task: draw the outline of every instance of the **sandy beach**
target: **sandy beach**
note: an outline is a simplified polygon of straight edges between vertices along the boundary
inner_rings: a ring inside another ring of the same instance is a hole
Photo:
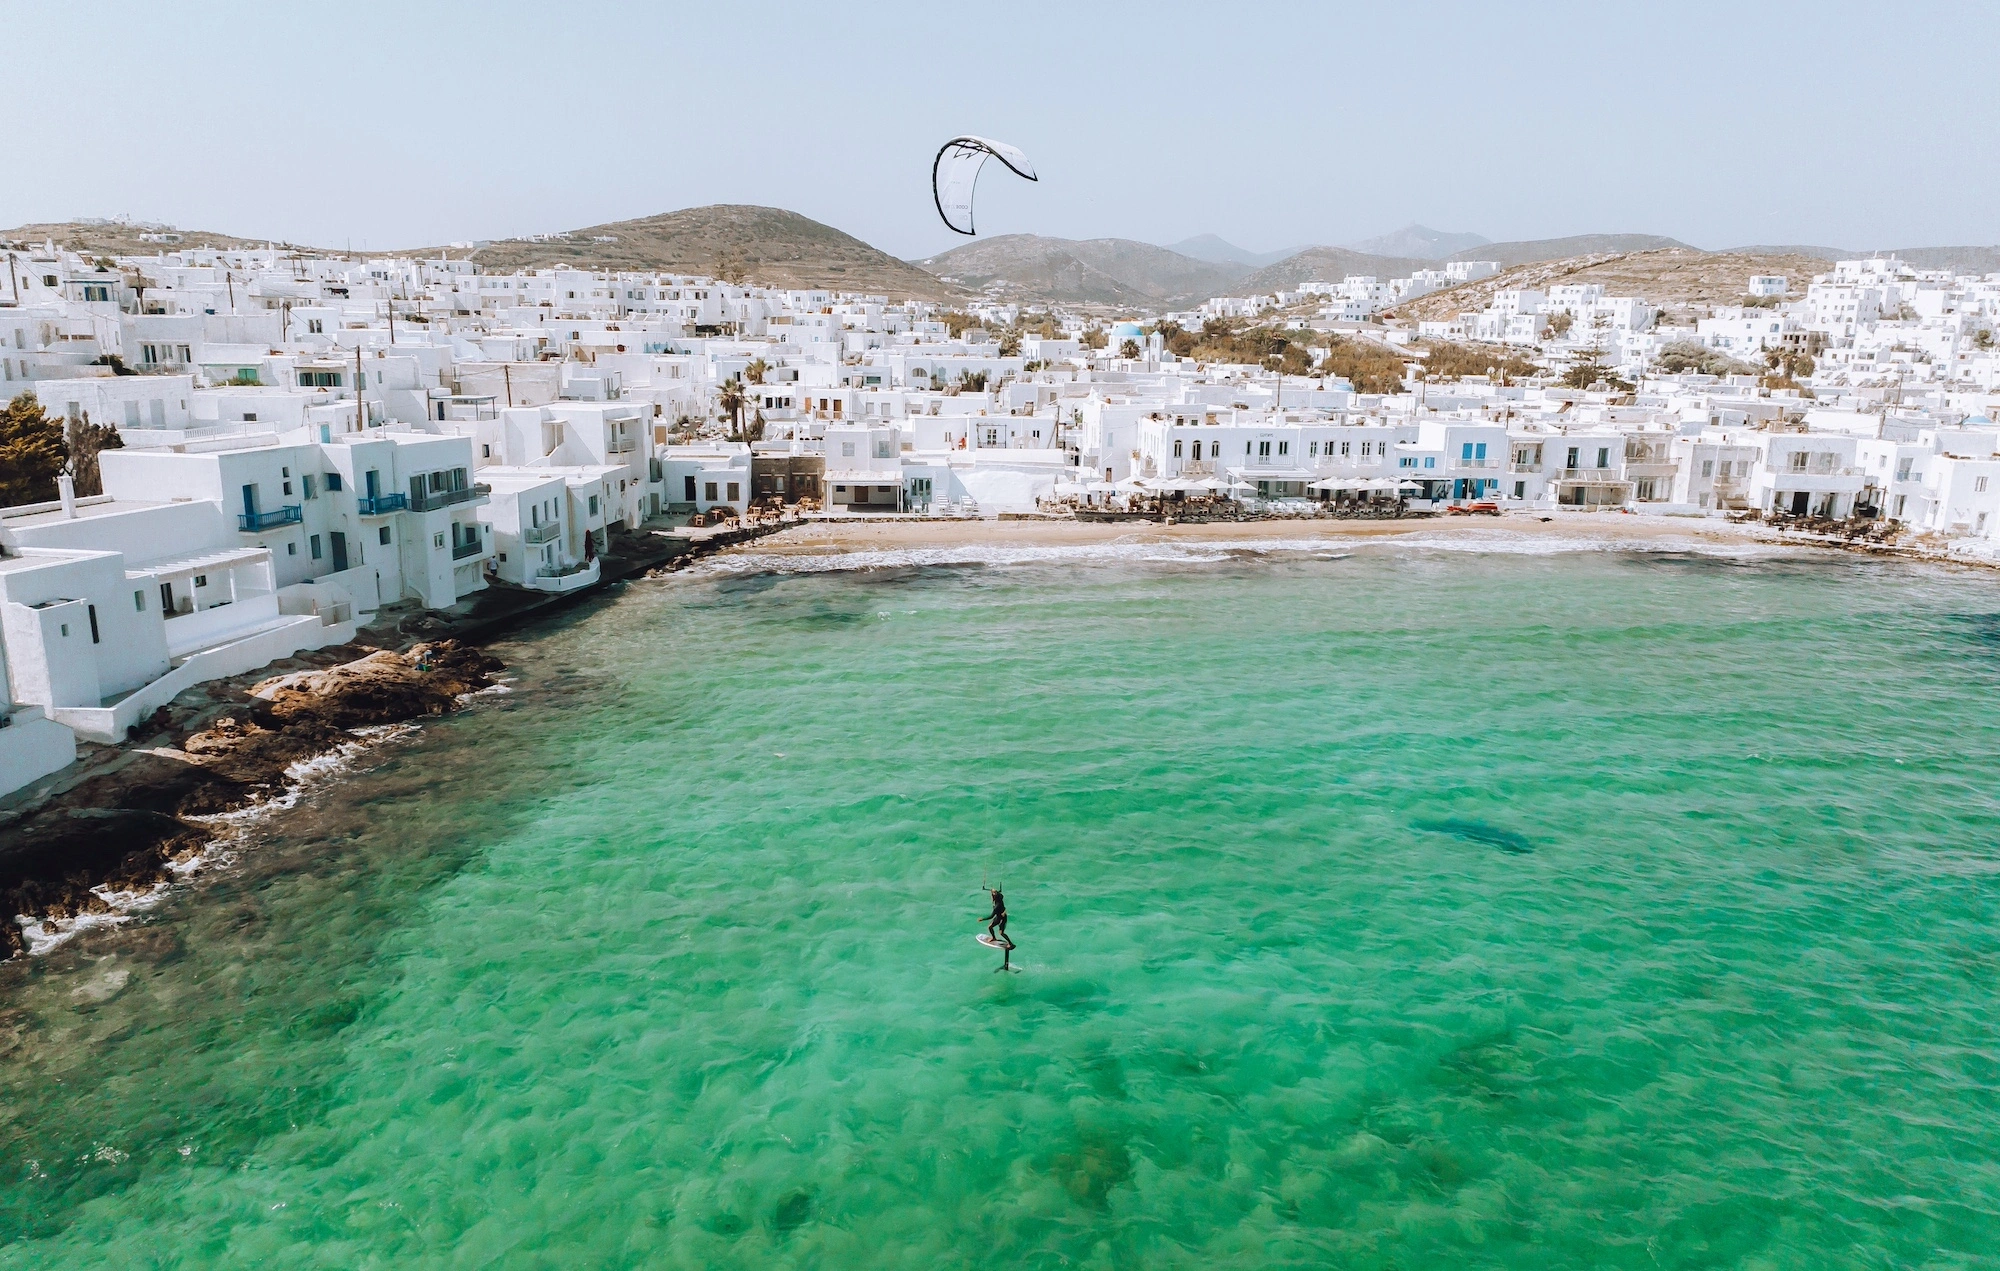
[[[1613,513],[1563,514],[1510,513],[1497,517],[1446,516],[1392,520],[1279,519],[1181,524],[1047,520],[895,520],[854,517],[810,522],[726,551],[725,555],[804,555],[946,549],[982,546],[1025,548],[1133,544],[1230,544],[1274,541],[1436,539],[1439,535],[1501,541],[1525,537],[1639,545],[1681,542],[1694,546],[1802,541],[1798,536],[1786,538],[1766,526],[1709,518],[1644,516]]]

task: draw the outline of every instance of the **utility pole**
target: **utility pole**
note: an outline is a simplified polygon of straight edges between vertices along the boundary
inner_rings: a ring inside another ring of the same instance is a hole
[[[225,275],[226,283],[228,290],[231,314],[233,314],[235,309],[235,304],[233,292],[233,275],[231,270],[225,269]]]
[[[357,341],[356,356],[356,381],[355,385],[357,406],[356,425],[356,432],[365,430],[365,418],[362,393],[365,376],[362,364],[362,351]]]

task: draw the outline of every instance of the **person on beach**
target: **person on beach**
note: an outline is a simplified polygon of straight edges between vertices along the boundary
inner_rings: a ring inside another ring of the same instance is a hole
[[[1007,925],[1007,912],[1002,891],[997,888],[988,888],[992,901],[992,908],[987,918],[987,934],[989,939],[1011,951],[1014,946],[1006,931]]]

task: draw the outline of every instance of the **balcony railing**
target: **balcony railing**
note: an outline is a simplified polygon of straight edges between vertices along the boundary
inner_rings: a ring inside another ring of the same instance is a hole
[[[357,506],[360,514],[364,516],[386,515],[404,509],[407,505],[406,495],[399,493],[372,496],[357,496]]]
[[[484,550],[483,538],[475,537],[467,541],[453,543],[452,556],[454,560],[460,560],[481,554]]]
[[[287,505],[273,511],[257,513],[243,513],[238,517],[241,532],[257,532],[265,529],[300,523],[302,519],[302,505]]]
[[[1607,484],[1623,484],[1625,480],[1616,468],[1567,468],[1560,471],[1559,479],[1565,481]]]
[[[629,453],[637,447],[637,439],[629,437],[611,439],[607,446],[607,452],[613,454]]]
[[[490,486],[481,482],[457,489],[438,491],[426,491],[413,496],[409,506],[412,511],[430,511],[466,502],[490,494]]]
[[[542,545],[554,539],[561,533],[560,522],[551,521],[535,526],[525,527],[522,532],[523,543],[530,545]]]

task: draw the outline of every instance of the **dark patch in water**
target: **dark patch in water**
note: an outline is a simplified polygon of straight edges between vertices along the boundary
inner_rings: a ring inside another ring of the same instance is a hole
[[[774,1217],[774,1224],[779,1234],[788,1234],[812,1219],[814,1209],[814,1199],[810,1192],[800,1191],[785,1197],[777,1206]]]
[[[1948,620],[1962,627],[1970,640],[1978,644],[2000,648],[2000,614],[1955,614],[1948,616]]]
[[[1412,823],[1414,828],[1421,831],[1446,834],[1485,846],[1495,847],[1510,854],[1526,854],[1533,851],[1534,843],[1525,836],[1480,820],[1460,819],[1441,819],[1437,820],[1419,820]]]

